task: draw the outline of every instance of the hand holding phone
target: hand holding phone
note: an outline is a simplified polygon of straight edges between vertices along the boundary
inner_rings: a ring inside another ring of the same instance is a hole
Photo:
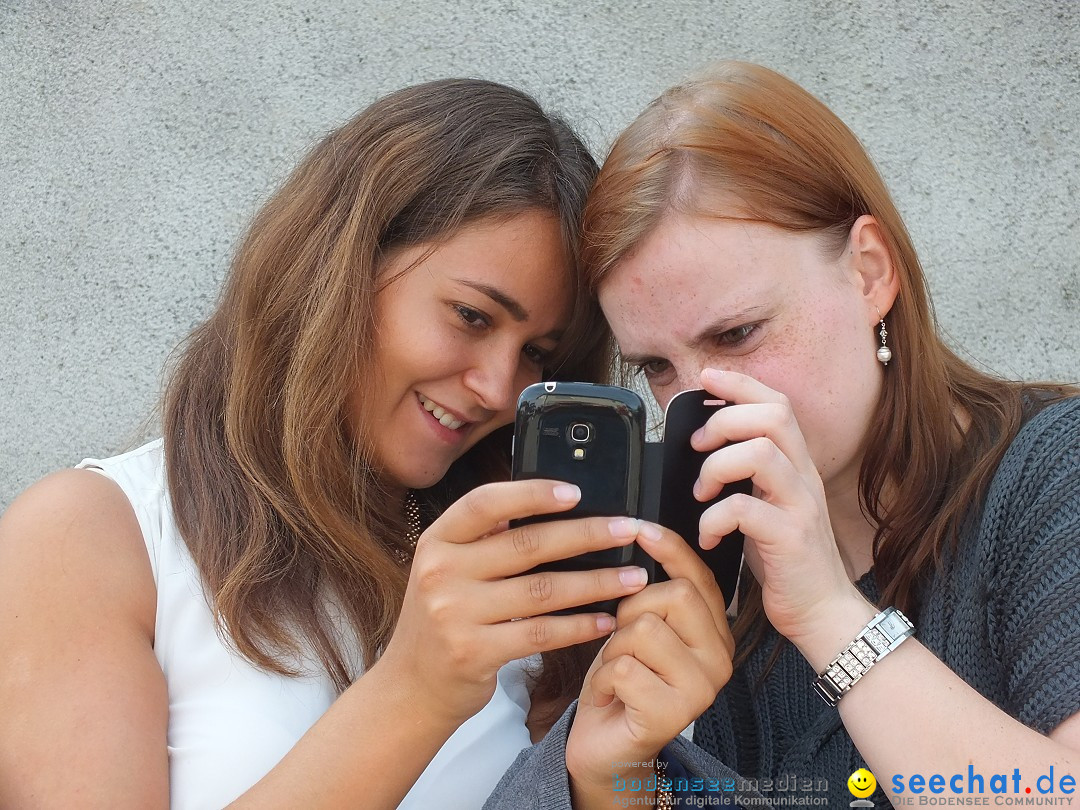
[[[735,645],[715,579],[694,550],[669,530],[661,528],[659,537],[640,536],[640,542],[677,581],[653,584],[639,593],[625,597],[619,606],[618,627],[597,656],[585,680],[564,754],[573,794],[584,803],[611,801],[612,761],[627,763],[651,761],[661,748],[711,705],[732,674]],[[620,771],[627,779],[632,774]]]
[[[528,522],[601,515],[638,517],[661,524],[682,536],[712,571],[729,606],[734,597],[742,560],[743,535],[736,530],[709,551],[700,549],[698,523],[705,509],[733,492],[750,492],[750,481],[732,483],[707,502],[696,501],[692,487],[708,454],[694,451],[689,439],[723,403],[704,390],[685,391],[672,398],[666,413],[663,443],[645,444],[645,405],[636,393],[623,387],[584,383],[548,382],[529,386],[520,396],[515,431],[512,475],[514,479],[544,478],[575,483],[582,491],[582,500],[575,509],[556,515],[537,516],[519,522]],[[629,547],[580,555],[543,566],[543,570],[589,570],[637,563],[650,572],[650,581],[666,581],[666,571],[640,549]],[[616,603],[586,605],[579,609],[613,611]]]
[[[392,682],[408,685],[410,693],[422,696],[431,712],[453,720],[455,726],[481,708],[490,698],[498,669],[508,661],[600,638],[614,630],[615,621],[610,614],[551,615],[553,609],[613,599],[639,592],[646,583],[625,578],[621,567],[597,571],[530,574],[538,565],[583,551],[628,545],[637,530],[620,535],[606,516],[507,529],[508,520],[526,515],[555,514],[571,509],[580,497],[573,487],[538,480],[488,483],[474,489],[449,506],[421,535],[412,565],[397,624],[378,662],[381,671],[393,673]],[[514,537],[526,532],[529,538]]]
[[[560,520],[598,516],[639,516],[641,508],[642,464],[644,450],[645,406],[638,394],[625,388],[588,383],[544,382],[527,387],[519,399],[514,441],[512,476],[515,480],[542,478],[568,482],[578,486],[582,493],[580,502],[571,510],[553,515],[542,515],[515,521],[511,525],[556,519]],[[546,564],[537,570],[580,571],[628,565],[634,560],[634,546],[628,546],[587,553]],[[565,612],[600,611],[614,613],[616,601],[581,606]]]

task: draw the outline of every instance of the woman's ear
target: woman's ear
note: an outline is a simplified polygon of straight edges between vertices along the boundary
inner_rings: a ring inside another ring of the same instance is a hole
[[[874,216],[862,215],[855,221],[849,234],[849,246],[853,270],[856,275],[860,291],[866,303],[871,322],[876,322],[889,312],[899,292],[899,278],[881,228]]]

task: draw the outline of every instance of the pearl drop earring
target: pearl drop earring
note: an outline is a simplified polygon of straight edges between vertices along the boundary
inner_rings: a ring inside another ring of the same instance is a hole
[[[892,350],[886,344],[887,332],[884,320],[880,320],[880,328],[879,333],[881,341],[881,345],[877,350],[876,354],[878,361],[887,366],[892,357]]]

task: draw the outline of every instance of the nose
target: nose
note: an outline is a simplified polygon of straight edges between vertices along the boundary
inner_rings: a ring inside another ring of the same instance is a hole
[[[521,365],[520,350],[516,348],[512,351],[490,349],[478,352],[474,362],[470,363],[464,375],[465,386],[476,396],[481,407],[488,411],[496,413],[508,410],[513,406],[521,388],[518,378]]]
[[[678,393],[682,391],[701,388],[701,372],[707,367],[716,368],[720,365],[714,361],[710,363],[708,357],[692,357],[673,363],[674,375],[660,387],[653,387],[653,392],[661,409],[666,409],[668,402]]]
[[[672,394],[689,389],[701,388],[701,372],[706,366],[702,363],[695,362],[690,364],[685,365],[677,371],[675,383]]]
[[[694,356],[685,359],[675,367],[675,378],[670,390],[672,395],[681,391],[701,388],[701,373],[706,367],[715,366],[715,362],[710,365],[709,358]]]

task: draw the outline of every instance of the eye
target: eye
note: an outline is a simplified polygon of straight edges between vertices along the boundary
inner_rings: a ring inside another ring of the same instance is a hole
[[[667,360],[655,358],[637,363],[632,366],[634,370],[635,374],[643,375],[650,385],[663,384],[663,379],[671,370],[671,365]]]
[[[714,336],[713,340],[717,345],[732,347],[741,345],[757,330],[759,323],[750,323],[727,330]]]
[[[541,369],[545,368],[551,356],[552,352],[547,351],[533,344],[526,344],[523,348],[523,353],[529,362]]]
[[[468,306],[461,304],[452,304],[453,308],[463,323],[468,327],[472,329],[483,329],[491,325],[490,318],[480,311]]]

